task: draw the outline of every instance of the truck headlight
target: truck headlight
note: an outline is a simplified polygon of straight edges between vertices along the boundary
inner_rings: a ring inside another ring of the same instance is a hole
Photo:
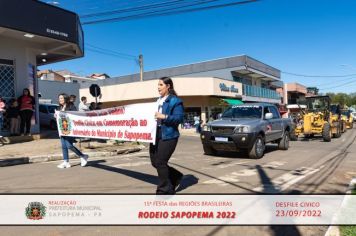
[[[249,127],[247,126],[241,126],[239,127],[238,127],[235,129],[235,133],[248,133],[249,131]]]
[[[203,127],[203,131],[206,131],[211,132],[211,126],[209,125],[204,125]]]

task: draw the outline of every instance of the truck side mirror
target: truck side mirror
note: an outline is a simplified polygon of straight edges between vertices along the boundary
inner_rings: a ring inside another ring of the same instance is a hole
[[[268,120],[273,118],[273,114],[271,113],[266,113],[265,115],[265,119]]]
[[[221,119],[222,115],[222,113],[219,113],[217,116],[218,119]]]

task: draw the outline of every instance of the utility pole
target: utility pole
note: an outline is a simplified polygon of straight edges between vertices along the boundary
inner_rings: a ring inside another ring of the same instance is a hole
[[[143,65],[143,55],[141,54],[139,55],[139,59],[140,73],[140,81],[143,81],[143,70],[144,72]]]

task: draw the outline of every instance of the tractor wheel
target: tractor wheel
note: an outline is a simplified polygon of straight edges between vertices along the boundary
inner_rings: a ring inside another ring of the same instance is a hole
[[[331,124],[327,123],[325,125],[324,123],[322,134],[323,140],[326,142],[330,142],[331,140],[331,135],[332,137],[330,125]]]
[[[292,131],[290,134],[290,140],[293,141],[297,141],[298,140],[298,136],[295,134],[296,133]]]
[[[341,130],[341,124],[339,123],[337,127],[337,133],[335,134],[333,134],[333,138],[337,138],[341,137],[341,133],[342,135]]]

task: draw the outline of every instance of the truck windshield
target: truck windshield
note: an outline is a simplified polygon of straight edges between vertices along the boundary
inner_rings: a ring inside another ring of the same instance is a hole
[[[309,97],[311,98],[307,98],[307,104],[308,110],[313,111],[323,111],[328,108],[329,104],[327,99],[322,97],[321,98],[317,98]]]
[[[236,106],[230,108],[223,113],[222,118],[259,118],[259,120],[262,116],[262,107],[260,106]]]

